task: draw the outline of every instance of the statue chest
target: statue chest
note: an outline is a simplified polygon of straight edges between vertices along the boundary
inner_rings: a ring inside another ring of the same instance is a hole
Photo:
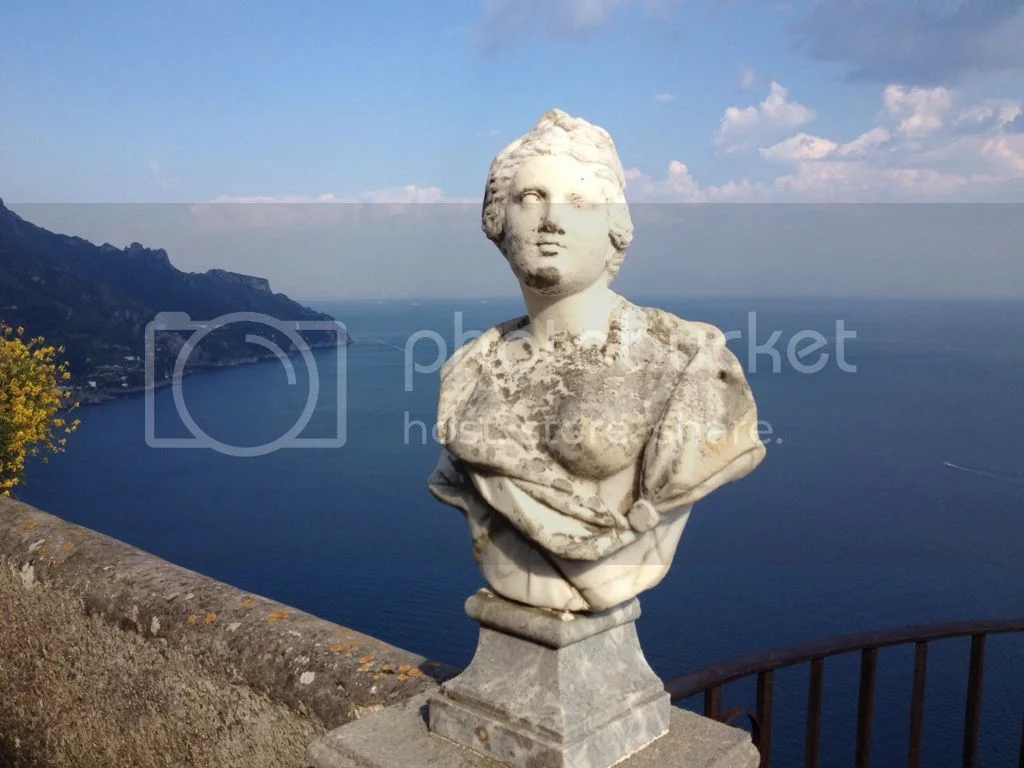
[[[561,361],[542,359],[493,379],[492,395],[501,401],[501,410],[506,410],[533,449],[542,451],[572,474],[582,478],[599,480],[638,464],[645,445],[664,407],[671,385],[665,386],[665,370],[618,361],[577,359]]]

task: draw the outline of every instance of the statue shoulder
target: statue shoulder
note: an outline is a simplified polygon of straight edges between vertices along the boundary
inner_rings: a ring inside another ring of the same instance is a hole
[[[525,315],[493,326],[479,336],[467,342],[456,350],[443,366],[441,372],[442,380],[451,375],[458,369],[464,368],[464,364],[470,368],[479,366],[481,359],[496,349],[507,334],[520,330],[528,325],[529,317]]]
[[[669,347],[685,354],[690,359],[705,349],[725,347],[727,337],[720,329],[711,324],[698,321],[685,320],[665,310],[649,307],[637,308],[642,312],[647,325],[648,332],[653,338]]]

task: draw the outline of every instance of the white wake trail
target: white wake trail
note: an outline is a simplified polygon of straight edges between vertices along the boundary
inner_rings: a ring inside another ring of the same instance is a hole
[[[1008,483],[1020,487],[1024,487],[1024,476],[1015,475],[1007,473],[996,472],[968,467],[945,461],[943,465],[952,469]]]

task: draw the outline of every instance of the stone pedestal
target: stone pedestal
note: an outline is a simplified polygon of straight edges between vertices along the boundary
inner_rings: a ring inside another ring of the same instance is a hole
[[[558,612],[511,603],[484,589],[466,601],[466,611],[481,627],[477,651],[468,669],[436,690],[340,727],[311,743],[306,762],[314,768],[604,768],[756,768],[760,758],[747,732],[669,705],[669,696],[641,653],[634,622],[641,612],[636,598],[602,613],[583,615]]]
[[[470,751],[429,732],[426,723],[428,694],[423,694],[403,703],[357,720],[323,735],[311,744],[307,752],[307,765],[313,768],[503,768],[499,762]],[[616,768],[757,768],[760,758],[747,732],[673,706],[669,733],[620,763]]]
[[[429,730],[475,752],[516,768],[609,768],[668,732],[671,706],[667,692],[642,655],[634,623],[641,611],[636,598],[606,611],[593,614],[562,613],[512,603],[484,589],[466,602],[466,613],[481,624],[478,648],[469,668],[445,684],[429,701]]]

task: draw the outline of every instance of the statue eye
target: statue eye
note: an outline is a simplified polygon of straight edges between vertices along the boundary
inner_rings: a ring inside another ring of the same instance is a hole
[[[531,189],[523,191],[520,195],[520,202],[527,203],[532,203],[540,201],[542,197],[539,191]]]

